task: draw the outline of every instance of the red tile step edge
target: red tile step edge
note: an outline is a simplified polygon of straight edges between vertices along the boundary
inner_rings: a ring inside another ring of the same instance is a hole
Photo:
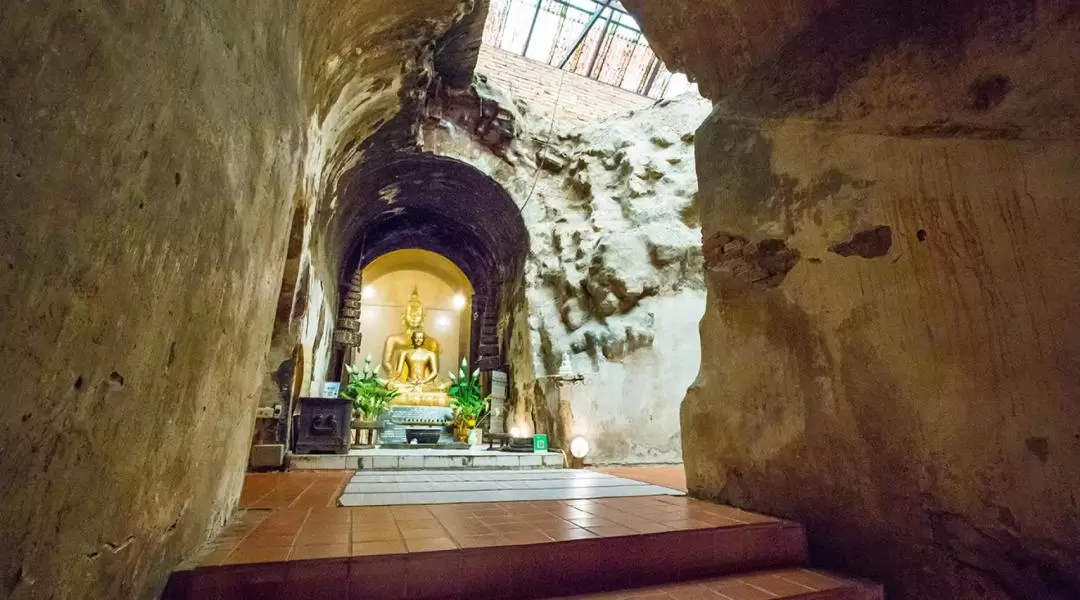
[[[503,546],[431,552],[241,565],[208,566],[174,573],[162,598],[169,600],[324,598],[362,600],[419,600],[463,597],[484,598],[509,597],[531,599],[576,595],[641,587],[777,568],[803,566],[807,560],[804,528],[791,521],[524,545]]]
[[[786,600],[885,600],[883,586],[876,583],[842,577],[833,574],[803,569],[785,569],[777,571],[759,572],[684,582],[675,584],[622,590],[611,592],[564,597],[550,600]]]
[[[829,590],[812,593],[794,597],[800,600],[885,600],[885,595],[883,585],[872,583],[858,583],[850,586]]]

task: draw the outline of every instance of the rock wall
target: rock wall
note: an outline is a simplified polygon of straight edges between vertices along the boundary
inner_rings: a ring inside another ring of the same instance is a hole
[[[353,2],[313,1],[114,3],[79,0],[71,2],[9,2],[0,7],[0,357],[8,369],[0,432],[0,598],[124,598],[157,596],[170,570],[219,528],[237,505],[261,380],[278,365],[266,364],[276,308],[282,307],[286,343],[328,344],[336,307],[338,249],[327,239],[341,178],[364,159],[376,134],[388,128],[426,82],[436,51],[457,52],[460,46],[435,42],[483,2],[430,0]]]
[[[708,302],[702,325],[702,371],[682,406],[683,446],[693,494],[802,520],[808,525],[814,554],[820,562],[884,580],[890,599],[1059,599],[1080,597],[1080,418],[1077,338],[1080,260],[1067,249],[1079,233],[1080,80],[1070,62],[1080,48],[1080,17],[1074,2],[893,3],[875,2],[677,2],[661,7],[639,0],[625,0],[662,56],[690,69],[719,106],[698,132],[697,151]]]
[[[387,1],[349,3],[346,12],[336,0],[326,0],[305,8],[304,33],[311,42],[305,62],[311,65],[308,84],[315,94],[316,110],[310,117],[308,160],[313,166],[305,183],[316,200],[308,207],[308,234],[298,276],[297,299],[304,308],[286,324],[278,321],[277,328],[290,330],[282,343],[299,341],[301,393],[307,394],[312,383],[334,378],[342,357],[334,343],[335,325],[342,325],[341,304],[353,275],[348,255],[360,245],[366,212],[379,212],[371,206],[392,200],[397,192],[388,184],[372,196],[369,186],[389,163],[418,151],[423,108],[436,76],[452,80],[471,76],[479,46],[478,39],[487,10],[487,0],[415,0],[394,4]],[[264,382],[272,378],[280,351],[264,366]]]
[[[696,376],[700,362],[700,346],[696,333],[705,305],[703,290],[687,280],[685,287],[642,300],[639,308],[647,317],[647,333],[651,338],[647,345],[634,349],[615,359],[596,359],[588,354],[576,356],[574,361],[576,372],[587,374],[584,381],[566,386],[564,393],[573,422],[561,423],[554,394],[543,408],[552,413],[556,438],[560,433],[560,426],[566,427],[571,435],[585,435],[592,447],[588,460],[589,464],[676,463],[683,461],[678,405],[686,389]],[[541,337],[565,334],[556,324],[547,331],[541,330]],[[534,296],[544,296],[543,290]]]
[[[527,221],[531,234],[531,257],[526,269],[526,297],[530,306],[529,326],[537,379],[531,394],[523,393],[520,402],[533,402],[525,429],[541,426],[566,448],[561,432],[584,435],[592,441],[590,460],[596,463],[678,462],[681,458],[676,406],[698,370],[699,345],[693,332],[704,308],[695,170],[691,151],[694,127],[710,111],[710,104],[697,96],[686,96],[678,100],[608,119],[576,133],[560,133],[555,144],[539,151],[541,172],[551,173],[531,197],[537,211]],[[559,393],[553,379],[564,351],[570,353],[576,372],[586,375],[584,383],[569,387],[573,424],[560,422],[558,407]],[[513,378],[524,393],[531,382]]]
[[[6,370],[0,432],[0,598],[152,598],[175,563],[225,521],[237,501],[250,440],[255,384],[268,337],[304,140],[295,77],[299,63],[297,30],[290,2],[265,1],[254,5],[237,2],[129,3],[122,7],[98,2],[6,3],[0,13],[0,357]]]
[[[592,460],[598,463],[679,462],[680,452],[677,404],[697,372],[699,343],[693,331],[705,307],[692,145],[694,128],[709,113],[710,103],[692,95],[612,118],[578,130],[532,115],[530,106],[491,87],[480,72],[479,93],[503,107],[508,121],[519,125],[513,146],[497,156],[452,120],[439,119],[426,128],[424,148],[471,163],[498,181],[521,207],[530,238],[530,251],[518,304],[508,307],[506,344],[514,390],[507,426],[552,435],[555,448],[565,443],[563,432],[586,434],[593,442]],[[571,353],[576,370],[586,375],[585,383],[573,387],[571,402],[573,424],[559,417],[559,391],[554,379],[563,352]]]
[[[305,127],[304,170],[293,225],[288,259],[280,274],[280,292],[272,345],[262,365],[260,404],[270,406],[280,401],[275,374],[284,360],[296,359],[296,378],[306,395],[313,380],[322,382],[331,369],[334,325],[348,280],[341,271],[349,241],[347,231],[365,199],[348,196],[346,189],[356,176],[398,150],[415,148],[420,119],[417,114],[439,59],[449,74],[455,65],[471,70],[477,48],[461,50],[469,41],[468,26],[487,17],[485,0],[411,0],[401,4],[385,0],[343,3],[336,0],[317,0],[305,4],[298,20],[303,41],[301,83],[307,102],[300,117]]]

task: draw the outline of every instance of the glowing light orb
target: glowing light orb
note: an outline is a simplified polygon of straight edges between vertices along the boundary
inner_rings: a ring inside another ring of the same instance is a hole
[[[590,442],[583,436],[577,436],[570,441],[570,452],[572,456],[578,459],[583,459],[590,452]]]

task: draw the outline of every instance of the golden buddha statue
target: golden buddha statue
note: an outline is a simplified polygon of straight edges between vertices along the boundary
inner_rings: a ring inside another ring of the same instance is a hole
[[[436,389],[444,389],[449,386],[435,382],[438,375],[438,355],[424,347],[426,334],[420,329],[412,331],[412,348],[400,354],[397,367],[394,371],[395,379],[388,384],[401,390],[411,388],[417,391],[424,391]]]
[[[402,318],[404,329],[402,333],[389,336],[385,341],[382,359],[382,364],[384,371],[392,376],[396,373],[401,353],[412,348],[412,335],[414,331],[423,329],[424,315],[424,307],[419,298],[418,291],[414,288]],[[432,337],[425,335],[422,347],[434,353],[437,358],[439,354],[439,343]]]
[[[403,320],[406,327],[406,333],[391,336],[385,341],[383,363],[391,378],[387,385],[399,392],[399,395],[392,404],[403,405],[434,406],[449,406],[449,397],[446,392],[451,383],[438,381],[439,363],[438,344],[423,332],[423,307],[415,290],[406,308]],[[403,348],[402,340],[407,340],[407,346]]]

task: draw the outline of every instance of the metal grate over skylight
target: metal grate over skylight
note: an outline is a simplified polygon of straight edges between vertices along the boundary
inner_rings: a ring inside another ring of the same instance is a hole
[[[491,0],[488,19],[485,25],[484,40],[486,44],[654,99],[670,98],[690,90],[692,86],[684,75],[671,73],[650,48],[634,18],[624,9],[618,0]]]

